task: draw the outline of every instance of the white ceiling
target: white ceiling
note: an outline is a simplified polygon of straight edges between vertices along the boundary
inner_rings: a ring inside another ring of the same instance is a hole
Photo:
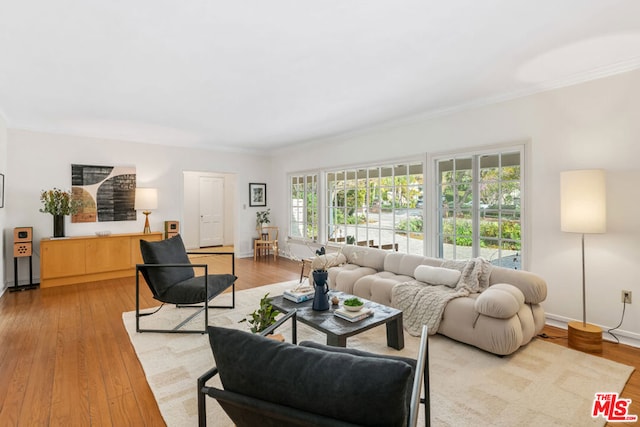
[[[431,115],[514,97],[640,67],[640,1],[631,0],[115,0],[0,0],[0,112],[12,128],[182,146],[261,151],[312,139],[346,133],[406,117]]]

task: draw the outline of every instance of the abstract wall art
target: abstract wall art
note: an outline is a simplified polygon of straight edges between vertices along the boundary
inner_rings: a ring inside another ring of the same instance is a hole
[[[81,201],[82,206],[79,212],[73,215],[71,221],[75,223],[136,220],[136,212],[134,208],[136,181],[136,172],[135,167],[127,166],[104,166],[71,164],[73,198]]]

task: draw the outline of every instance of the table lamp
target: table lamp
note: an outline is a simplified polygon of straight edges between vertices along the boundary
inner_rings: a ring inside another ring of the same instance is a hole
[[[604,233],[606,229],[606,189],[605,172],[599,168],[591,170],[578,170],[561,172],[561,230],[565,232],[580,233],[582,245],[582,303],[583,307],[582,322],[574,321],[568,323],[568,343],[571,348],[591,353],[602,353],[602,328],[586,323],[586,293],[585,270],[585,256],[584,235],[588,233]]]
[[[148,234],[151,232],[148,217],[151,212],[149,211],[157,208],[157,188],[136,188],[135,193],[135,210],[142,210],[146,217],[145,220],[145,224],[143,232],[144,234]]]

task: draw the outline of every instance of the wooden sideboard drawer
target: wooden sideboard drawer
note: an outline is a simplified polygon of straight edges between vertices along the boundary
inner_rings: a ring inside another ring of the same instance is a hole
[[[40,250],[41,256],[41,279],[45,279],[72,276],[80,275],[85,273],[85,242],[81,240],[56,240],[58,241],[41,242]]]
[[[131,267],[131,239],[128,237],[114,236],[88,240],[86,242],[86,273],[94,273],[126,269]]]

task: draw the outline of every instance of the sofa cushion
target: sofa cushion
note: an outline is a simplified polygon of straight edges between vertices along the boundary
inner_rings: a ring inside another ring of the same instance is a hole
[[[353,293],[354,285],[356,281],[363,277],[377,273],[375,269],[368,267],[363,267],[353,264],[345,264],[345,265],[329,269],[329,287],[332,289],[351,294]]]
[[[455,287],[460,279],[461,271],[439,267],[434,267],[426,265],[420,265],[415,268],[414,275],[416,280],[433,285],[444,285],[450,287]]]
[[[388,306],[392,306],[392,290],[396,284],[414,280],[409,276],[399,275],[389,272],[384,271],[369,275],[360,278],[354,283],[352,293],[357,296],[383,304]]]
[[[408,391],[412,382],[412,367],[404,361],[334,352],[282,343],[243,331],[217,327],[208,327],[209,337],[224,389],[273,403],[284,405],[313,413],[362,425],[401,425],[406,422]]]
[[[348,263],[371,268],[377,271],[380,271],[384,269],[384,263],[386,255],[390,252],[380,249],[356,246],[357,245],[345,245],[342,250],[346,257]]]
[[[414,277],[413,275],[417,266],[425,263],[426,258],[419,255],[398,253],[393,251],[386,256],[384,264],[384,270],[393,273]]]
[[[326,270],[332,267],[341,265],[346,262],[346,256],[342,253],[334,253],[314,257],[311,267],[314,270]]]
[[[506,319],[513,317],[520,309],[524,304],[525,297],[520,290],[514,286],[507,284],[495,284],[480,294],[475,302],[475,310],[481,314],[495,318]]]

